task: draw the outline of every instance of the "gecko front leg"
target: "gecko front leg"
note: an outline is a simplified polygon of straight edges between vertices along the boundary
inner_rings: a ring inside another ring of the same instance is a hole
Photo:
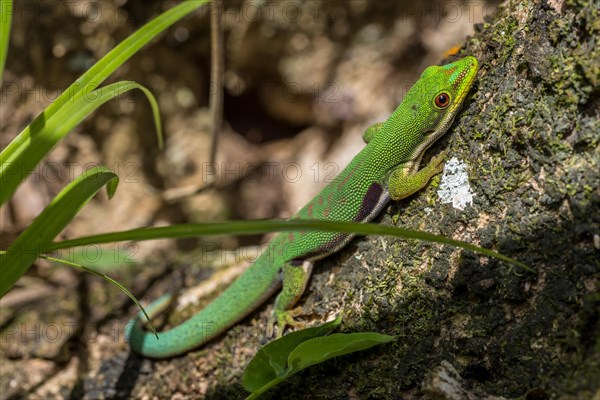
[[[293,319],[297,313],[290,309],[300,298],[305,290],[313,268],[313,263],[309,261],[304,261],[301,265],[296,265],[291,262],[286,263],[282,268],[282,287],[281,291],[276,297],[272,319],[270,325],[270,335],[271,337],[276,323],[277,327],[277,332],[276,337],[281,337],[287,325],[294,326],[302,325]]]

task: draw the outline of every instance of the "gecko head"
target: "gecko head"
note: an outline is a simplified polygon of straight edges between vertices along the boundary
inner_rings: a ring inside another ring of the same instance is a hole
[[[454,114],[460,107],[473,82],[478,69],[478,62],[476,58],[471,56],[467,56],[457,61],[443,66],[431,66],[425,69],[415,87],[418,91],[422,102],[426,109],[430,108],[434,113],[443,114]]]
[[[478,69],[478,60],[470,55],[454,62],[443,66],[431,66],[424,70],[419,80],[413,87],[417,104],[419,109],[416,114],[416,122],[420,127],[419,131],[423,133],[425,139],[431,143],[441,136],[449,127],[462,105],[466,95],[472,85]]]
[[[397,133],[397,139],[402,142],[408,153],[403,155],[405,159],[412,159],[418,156],[445,132],[453,121],[472,85],[478,69],[478,60],[470,55],[452,63],[442,66],[431,66],[425,69],[420,78],[407,93],[402,102],[390,119],[386,123],[391,125],[388,129]]]

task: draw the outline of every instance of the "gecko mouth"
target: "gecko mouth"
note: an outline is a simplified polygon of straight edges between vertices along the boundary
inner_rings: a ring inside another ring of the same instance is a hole
[[[478,62],[473,58],[469,68],[465,70],[463,78],[457,79],[455,86],[459,88],[457,98],[451,106],[452,108],[447,114],[441,125],[442,129],[448,128],[453,122],[456,115],[464,106],[463,100],[470,91],[472,85],[478,70]]]
[[[469,93],[474,80],[478,69],[476,65],[474,65],[466,71],[464,78],[457,80],[457,85],[459,94],[454,103],[455,109],[451,110],[450,114],[454,114],[458,112],[462,108],[464,99],[468,93]],[[460,90],[461,87],[464,90]]]

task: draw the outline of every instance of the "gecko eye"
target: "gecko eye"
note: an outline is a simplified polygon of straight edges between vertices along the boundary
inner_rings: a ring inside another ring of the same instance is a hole
[[[448,93],[442,92],[437,95],[435,99],[435,105],[439,108],[445,108],[449,105],[450,101],[450,97]]]

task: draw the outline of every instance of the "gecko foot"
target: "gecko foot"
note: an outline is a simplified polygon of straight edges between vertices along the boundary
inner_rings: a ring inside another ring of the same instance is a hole
[[[297,321],[293,318],[303,314],[301,309],[303,308],[299,307],[292,310],[288,310],[281,312],[275,312],[273,317],[270,320],[268,325],[267,332],[268,337],[273,338],[280,338],[285,330],[286,326],[289,326],[297,328],[303,328],[305,325],[305,323]]]

